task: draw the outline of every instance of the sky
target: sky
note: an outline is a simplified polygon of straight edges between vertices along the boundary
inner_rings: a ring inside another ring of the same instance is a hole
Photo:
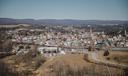
[[[42,19],[73,19],[90,20],[128,20],[128,0],[0,0],[0,18],[6,18],[23,19]]]

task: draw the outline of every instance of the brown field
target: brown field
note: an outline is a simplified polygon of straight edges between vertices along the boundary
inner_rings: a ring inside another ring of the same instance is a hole
[[[69,54],[67,55],[66,55],[54,58],[51,60],[45,62],[47,63],[45,63],[37,70],[39,74],[37,75],[40,76],[125,76],[125,74],[123,70],[111,67],[110,66],[108,71],[107,66],[101,65],[90,63],[86,61],[83,59],[83,55],[81,54]]]
[[[107,57],[103,56],[103,54],[104,52],[102,51],[98,52],[99,58],[100,59],[107,60],[113,62],[121,64],[119,63],[128,65],[128,52],[126,51],[121,51],[123,52],[119,51],[110,51],[110,52],[109,56],[105,56]]]
[[[91,63],[85,60],[83,54],[66,54],[66,55],[54,57],[53,58],[49,58],[45,61],[46,62],[42,61],[42,57],[39,56],[34,58],[26,57],[20,57],[13,55],[14,56],[9,56],[5,58],[1,59],[1,62],[6,66],[4,67],[8,69],[6,70],[5,68],[6,73],[7,73],[11,76],[127,76],[127,72],[124,70],[112,67],[108,67],[104,65],[102,65]],[[123,56],[127,56],[128,54],[127,54],[123,52],[111,52],[109,58],[110,56],[110,61],[115,61],[112,58],[116,55]],[[99,52],[98,54],[100,55],[101,59],[107,60],[105,59],[107,58],[102,56],[103,52]],[[128,61],[122,61],[122,60],[119,62],[125,63]],[[2,70],[4,69],[1,69],[1,65],[0,64],[0,69]],[[9,70],[11,70],[12,71],[7,71]]]

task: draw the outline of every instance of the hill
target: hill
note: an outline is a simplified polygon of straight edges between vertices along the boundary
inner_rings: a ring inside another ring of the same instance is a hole
[[[6,25],[15,24],[24,24],[39,25],[111,25],[124,24],[128,24],[128,21],[116,20],[82,20],[68,19],[37,19],[39,20],[31,19],[19,19],[5,18],[0,18],[0,25],[3,25],[8,24]]]

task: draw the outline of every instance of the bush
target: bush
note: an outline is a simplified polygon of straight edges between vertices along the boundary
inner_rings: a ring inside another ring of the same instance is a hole
[[[19,76],[19,74],[13,70],[14,68],[9,69],[7,64],[6,64],[1,61],[0,62],[0,76]]]
[[[38,54],[38,51],[37,53],[35,52],[29,51],[31,52],[29,52],[26,54],[21,54],[15,57],[15,62],[18,64],[22,62],[23,63],[24,63],[29,67],[33,69],[36,69],[40,67],[40,65],[42,65],[45,61],[45,57],[41,56],[43,55]]]
[[[33,69],[37,69],[38,68],[46,61],[44,57],[40,56],[38,56],[32,61],[34,62],[32,66],[35,68]]]
[[[109,55],[109,51],[105,51],[103,55],[104,56],[108,56]]]
[[[110,60],[110,58],[108,57],[105,59]]]

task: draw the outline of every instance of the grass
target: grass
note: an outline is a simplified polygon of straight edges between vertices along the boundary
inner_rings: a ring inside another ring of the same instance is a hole
[[[125,70],[118,69],[113,67],[109,67],[110,71],[110,75],[109,72],[106,66],[102,65],[101,65],[90,63],[84,60],[83,55],[81,54],[70,54],[68,55],[57,57],[51,61],[51,64],[46,61],[47,64],[44,63],[44,66],[40,67],[40,69],[38,69],[40,74],[39,76],[110,76],[111,73],[111,76],[128,76],[125,74],[127,73],[123,71]]]
[[[34,57],[32,57],[30,53],[25,55],[20,56],[16,56],[16,55],[5,57],[7,58],[0,59],[1,60],[0,67],[0,75],[5,76],[34,76],[37,74],[33,72],[40,67],[45,61],[45,58],[39,55],[38,55]],[[3,65],[5,66],[2,66]]]
[[[124,64],[128,65],[128,52],[126,51],[110,51],[110,55],[108,56],[103,56],[103,53],[105,52],[101,51],[99,52],[98,52],[100,59],[105,60],[106,60],[118,63],[121,64],[119,63]]]
[[[62,56],[58,56],[54,58],[51,59],[51,58],[45,61],[43,57],[39,55],[35,56],[36,57],[31,57],[31,53],[30,55],[16,56],[10,56],[3,59],[1,59],[1,61],[5,61],[0,63],[0,75],[5,76],[111,76],[127,76],[128,73],[127,70],[118,69],[113,67],[109,67],[109,71],[108,70],[106,66],[102,65],[94,64],[87,61],[85,61],[84,56],[83,54],[67,54]],[[111,59],[111,54],[114,56],[111,52],[110,54],[110,61]],[[109,72],[110,71],[110,74]]]

